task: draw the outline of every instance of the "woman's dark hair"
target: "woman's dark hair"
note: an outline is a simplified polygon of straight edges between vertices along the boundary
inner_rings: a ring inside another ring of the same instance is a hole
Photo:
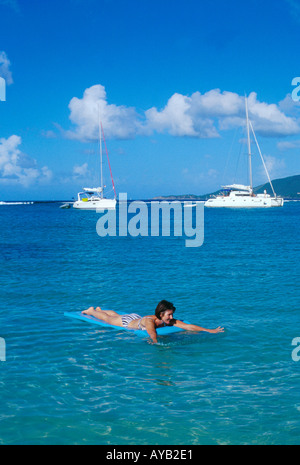
[[[168,310],[172,310],[174,313],[176,309],[173,304],[165,300],[162,300],[157,306],[155,312],[155,316],[159,319],[161,319],[161,313],[163,313]]]

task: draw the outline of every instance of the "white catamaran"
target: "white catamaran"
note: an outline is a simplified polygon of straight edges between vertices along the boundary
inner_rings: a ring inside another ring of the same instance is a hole
[[[90,210],[114,210],[116,207],[116,197],[117,197],[116,193],[110,164],[102,124],[103,123],[99,122],[99,128],[100,150],[100,167],[101,187],[87,188],[83,188],[83,192],[79,192],[77,201],[74,202],[73,206],[75,209]],[[114,194],[114,199],[109,199],[104,197],[104,188],[107,187],[103,185],[103,177],[102,154],[102,134],[103,137],[109,166]]]
[[[222,186],[223,189],[221,193],[213,198],[211,198],[204,203],[206,207],[218,208],[222,207],[237,208],[259,208],[278,207],[283,206],[284,200],[282,197],[278,197],[275,192],[261,151],[252,125],[251,121],[249,120],[247,98],[245,98],[246,116],[247,137],[248,143],[249,173],[249,186],[239,184],[235,184],[224,186]],[[263,194],[254,194],[253,190],[252,169],[252,156],[251,149],[250,128],[256,144],[273,193],[273,196],[269,195],[265,190]]]

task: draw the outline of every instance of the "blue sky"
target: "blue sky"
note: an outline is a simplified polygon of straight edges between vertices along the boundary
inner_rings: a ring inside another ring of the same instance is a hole
[[[300,122],[299,103],[292,100],[292,79],[300,74],[299,48],[300,7],[298,2],[291,0],[240,1],[114,0],[54,0],[50,2],[34,0],[0,0],[0,75],[6,80],[6,102],[0,101],[0,200],[27,199],[71,199],[83,187],[99,184],[98,132],[98,108],[105,133],[117,192],[127,192],[129,198],[148,198],[159,195],[213,192],[223,183],[247,182],[246,147],[242,146],[244,117],[244,94],[249,95],[249,112],[272,178],[279,178],[300,173]],[[254,185],[267,181],[262,168],[254,158]],[[103,166],[109,194],[111,189],[107,167]]]

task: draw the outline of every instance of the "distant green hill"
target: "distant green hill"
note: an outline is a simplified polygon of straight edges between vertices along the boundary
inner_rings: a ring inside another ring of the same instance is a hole
[[[300,175],[292,176],[280,179],[272,180],[272,183],[275,191],[278,196],[281,196],[287,199],[300,199]],[[255,193],[263,193],[266,189],[268,194],[273,194],[269,183],[256,187],[254,190]]]
[[[281,196],[287,199],[300,199],[300,175],[293,176],[272,180],[272,183],[277,196]],[[219,194],[222,190],[219,190],[210,194],[202,195],[196,195],[190,194],[155,197],[154,200],[167,200],[171,201],[176,200],[207,200],[210,196]],[[270,184],[266,182],[266,184],[261,185],[254,188],[254,193],[263,193],[265,189],[269,194],[273,194]]]

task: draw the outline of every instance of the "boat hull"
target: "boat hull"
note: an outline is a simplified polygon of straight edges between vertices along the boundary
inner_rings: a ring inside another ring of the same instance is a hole
[[[284,200],[281,198],[248,197],[245,199],[230,198],[226,197],[222,198],[209,199],[209,200],[205,202],[205,207],[214,208],[266,208],[279,207],[283,206]]]
[[[116,208],[116,203],[117,203],[115,199],[100,199],[98,200],[94,200],[84,201],[80,200],[75,202],[74,201],[73,208],[81,210],[115,210]]]

